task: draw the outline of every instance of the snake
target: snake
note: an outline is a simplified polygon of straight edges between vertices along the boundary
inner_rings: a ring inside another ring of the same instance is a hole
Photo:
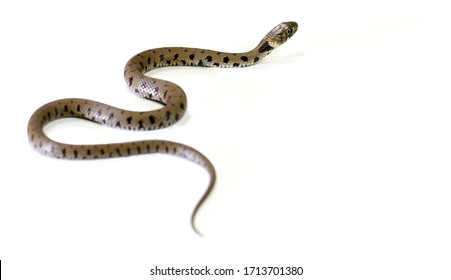
[[[132,57],[126,64],[124,70],[124,79],[129,90],[140,97],[160,103],[163,107],[149,111],[130,111],[87,99],[69,98],[52,101],[38,108],[30,117],[27,128],[28,139],[32,147],[43,155],[61,159],[73,159],[78,160],[111,158],[154,153],[168,154],[184,158],[198,164],[208,171],[210,179],[206,190],[195,206],[191,216],[191,226],[198,235],[203,236],[195,224],[195,218],[199,210],[213,189],[216,181],[216,172],[214,166],[206,156],[199,151],[185,144],[164,140],[147,140],[117,143],[108,143],[84,145],[63,143],[50,139],[44,132],[44,127],[55,120],[65,118],[79,118],[115,128],[130,130],[148,130],[161,129],[174,124],[182,118],[187,109],[187,98],[183,89],[175,83],[161,79],[153,78],[145,74],[154,69],[171,66],[194,66],[227,68],[251,66],[259,62],[266,56],[293,36],[298,28],[298,23],[290,21],[280,23],[268,32],[255,48],[247,52],[238,53],[222,52],[212,50],[186,47],[167,47],[150,49],[139,53]]]

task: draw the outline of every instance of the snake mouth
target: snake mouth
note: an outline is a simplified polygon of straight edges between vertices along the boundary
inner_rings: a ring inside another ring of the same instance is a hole
[[[288,38],[290,38],[295,34],[298,29],[298,24],[295,22],[288,22],[286,23],[287,25],[287,30]]]

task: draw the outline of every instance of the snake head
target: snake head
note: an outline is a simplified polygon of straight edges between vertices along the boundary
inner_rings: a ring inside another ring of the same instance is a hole
[[[283,22],[278,25],[271,30],[265,37],[265,38],[268,43],[272,48],[276,48],[284,43],[295,34],[298,28],[298,24],[295,22]]]

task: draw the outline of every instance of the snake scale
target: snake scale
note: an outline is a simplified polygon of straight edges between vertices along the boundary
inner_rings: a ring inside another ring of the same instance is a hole
[[[140,97],[161,103],[163,107],[157,110],[136,112],[125,110],[91,100],[74,98],[57,100],[44,105],[35,111],[30,118],[27,131],[30,144],[40,153],[51,157],[67,159],[95,159],[119,157],[152,153],[165,153],[185,158],[198,164],[205,168],[210,176],[210,181],[207,189],[196,205],[192,213],[191,220],[192,227],[197,234],[201,235],[195,224],[195,215],[214,187],[216,176],[215,170],[209,159],[200,152],[193,148],[184,144],[162,140],[148,140],[120,143],[85,145],[75,145],[57,142],[46,136],[43,129],[46,124],[58,119],[72,117],[84,119],[108,126],[131,130],[147,130],[160,129],[171,125],[181,119],[187,109],[187,98],[182,88],[171,82],[146,76],[145,73],[153,69],[170,66],[238,67],[242,67],[254,65],[260,61],[277,47],[286,42],[297,30],[298,26],[296,22],[283,22],[272,29],[252,51],[241,53],[233,53],[193,48],[175,47],[157,48],[144,51],[132,57],[127,63],[124,70],[125,81],[130,90]]]

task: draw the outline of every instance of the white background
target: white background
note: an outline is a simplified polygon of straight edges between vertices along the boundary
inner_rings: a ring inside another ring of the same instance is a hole
[[[5,1],[0,4],[0,85],[1,99],[0,256],[4,279],[167,279],[149,276],[149,269],[156,266],[230,268],[242,271],[244,266],[303,266],[305,279],[450,279],[451,149],[450,23],[445,7],[426,1],[158,1],[90,1]],[[299,32],[258,66],[242,69],[172,68],[154,71],[151,75],[174,81],[184,88],[189,100],[188,112],[180,122],[165,130],[144,132],[119,131],[78,120],[59,121],[46,127],[47,134],[58,140],[74,143],[98,143],[157,138],[183,142],[200,150],[215,164],[218,175],[216,188],[196,220],[205,237],[199,238],[190,227],[190,212],[207,186],[208,176],[203,169],[188,161],[165,155],[152,155],[100,161],[65,161],[43,157],[32,150],[27,141],[26,129],[28,118],[36,108],[52,100],[71,97],[89,98],[129,109],[144,110],[157,107],[134,96],[127,91],[122,75],[125,62],[137,52],[151,48],[169,46],[186,46],[236,52],[252,49],[273,26],[288,19],[299,22]],[[218,277],[213,279],[255,279],[241,276]]]

